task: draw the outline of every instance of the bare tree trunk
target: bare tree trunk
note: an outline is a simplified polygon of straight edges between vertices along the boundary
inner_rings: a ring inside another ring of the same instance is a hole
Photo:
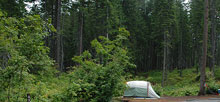
[[[166,69],[166,59],[167,51],[166,53],[167,49],[166,45],[167,41],[166,38],[166,34],[164,34],[164,43],[165,41],[164,46],[163,59],[163,70],[162,81],[162,85],[160,86],[164,87],[165,83],[165,79]]]
[[[57,68],[61,71],[63,70],[62,66],[61,66],[63,62],[61,58],[62,57],[61,54],[62,50],[61,52],[61,36],[60,32],[61,28],[61,21],[60,23],[61,17],[61,0],[56,0],[56,10],[55,8],[56,12],[56,22],[55,20],[56,24],[55,27],[57,31],[56,34],[56,59],[55,59],[57,64]]]
[[[200,90],[198,95],[205,95],[205,86],[204,88],[205,80],[205,71],[206,65],[207,51],[207,45],[208,31],[208,0],[205,0],[205,5],[204,9],[205,7],[204,18],[204,28],[203,43],[203,54],[202,61],[202,65],[200,73]]]
[[[61,52],[61,62],[60,60],[61,63],[60,65],[61,67],[63,71],[65,67],[64,66],[64,50],[63,46],[64,48],[63,41],[63,36],[64,32],[63,34],[64,26],[64,15],[62,15],[62,32],[61,39],[60,43],[62,44],[60,44],[61,50],[60,54]]]
[[[57,0],[56,5],[56,25],[57,23],[56,28],[57,32],[56,37],[56,46],[57,44],[56,53],[56,61],[58,64],[58,66],[59,70],[61,66],[60,65],[60,58],[61,60],[60,56],[61,58],[60,53],[61,48],[60,47],[61,43],[60,42],[61,38],[60,33],[60,27],[61,13],[61,6],[60,8],[61,4],[61,0]]]
[[[48,41],[48,45],[50,48],[50,55],[55,61],[56,57],[56,55],[55,52],[56,54],[55,47],[56,43],[55,42],[55,33],[53,32],[52,31],[50,37]],[[56,8],[55,10],[55,4],[53,4],[55,3],[51,4],[51,9],[52,9],[51,13],[52,23],[55,28],[56,26],[56,19],[55,12]]]
[[[60,44],[61,42],[60,47],[61,47],[60,54],[61,59],[60,60],[60,65],[61,71],[64,71],[64,55],[63,42],[63,37],[61,35],[61,39]]]
[[[107,29],[106,36],[108,40],[109,37],[109,33],[108,35],[109,29],[108,25],[109,13],[109,6],[107,4],[107,9],[106,13],[107,13],[106,19],[107,25]],[[108,3],[108,0],[107,1]]]
[[[79,49],[79,55],[81,55],[83,50],[83,42],[82,44],[83,36],[83,21],[84,23],[83,19],[84,20],[83,16],[84,18],[83,13],[84,12],[80,11],[80,34],[79,38],[80,42],[79,40],[80,44]]]
[[[211,62],[210,71],[211,71],[213,76],[214,76],[214,72],[215,62],[215,51],[216,47],[215,43],[216,43],[215,39],[216,33],[216,14],[215,9],[216,11],[215,4],[215,0],[211,0],[211,37],[212,47],[210,48],[212,48],[211,52],[212,50],[211,54],[212,52]]]
[[[179,62],[179,68],[180,72],[179,70],[180,74],[179,72],[180,77],[182,77],[182,73],[183,65],[183,43],[182,38],[183,40],[182,35],[183,35],[182,32],[180,38],[181,44],[180,42],[181,46],[180,44],[180,49]]]

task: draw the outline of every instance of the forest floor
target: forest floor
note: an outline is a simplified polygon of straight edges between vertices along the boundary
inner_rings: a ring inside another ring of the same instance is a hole
[[[207,68],[206,76],[207,74],[206,83],[207,84],[206,91],[207,96],[197,96],[200,87],[199,78],[200,78],[199,73],[196,73],[196,68],[188,68],[190,69],[186,69],[182,70],[183,75],[180,77],[179,72],[177,69],[170,71],[169,71],[167,79],[166,86],[162,87],[161,86],[162,76],[161,78],[162,72],[163,71],[157,70],[149,71],[145,73],[140,73],[136,75],[136,76],[129,79],[126,81],[140,80],[147,81],[151,82],[151,84],[154,90],[161,98],[159,99],[137,99],[127,98],[117,97],[112,100],[112,102],[161,102],[220,102],[220,95],[214,95],[212,94],[218,93],[217,89],[220,89],[220,73],[220,68],[216,69],[215,73],[215,77],[213,78],[210,71]]]
[[[125,102],[220,102],[220,96],[218,95],[209,95],[205,96],[191,96],[175,97],[163,97],[159,99],[131,99],[127,98],[121,99]]]

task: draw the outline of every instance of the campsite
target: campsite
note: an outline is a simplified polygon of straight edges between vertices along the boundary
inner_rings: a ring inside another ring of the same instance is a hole
[[[162,72],[156,71],[143,74],[142,75],[148,74],[149,75],[153,77],[155,79],[151,79],[151,77],[146,78],[146,77],[139,75],[140,76],[133,79],[136,80],[147,80],[151,82],[153,90],[157,93],[156,94],[160,96],[160,98],[150,97],[133,97],[121,98],[126,102],[171,102],[189,102],[187,101],[194,102],[203,102],[201,101],[208,102],[218,102],[220,99],[220,97],[217,92],[219,87],[220,82],[218,80],[217,82],[215,81],[210,77],[208,77],[209,81],[207,81],[206,93],[208,93],[204,96],[198,96],[199,88],[198,75],[195,73],[194,73],[192,69],[186,69],[182,72],[187,73],[189,73],[181,77],[179,77],[179,75],[178,70],[173,70],[175,71],[169,73],[168,78],[167,85],[166,87],[162,87],[160,86],[162,78],[159,76]],[[211,73],[210,72],[206,72],[210,74],[208,75],[206,76],[212,76],[210,75]],[[218,72],[219,71],[215,72],[218,73]]]
[[[220,102],[220,0],[0,0],[0,102],[189,102]]]

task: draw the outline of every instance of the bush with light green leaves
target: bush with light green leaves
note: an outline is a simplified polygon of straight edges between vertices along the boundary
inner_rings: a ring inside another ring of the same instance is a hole
[[[63,101],[68,102],[75,101],[94,102],[108,102],[113,98],[111,97],[122,95],[123,91],[125,88],[125,80],[124,78],[125,74],[125,70],[136,67],[135,66],[135,65],[130,62],[130,58],[127,54],[127,48],[123,45],[126,43],[127,39],[130,34],[124,28],[120,28],[118,32],[118,34],[115,40],[110,40],[102,36],[99,37],[99,39],[96,39],[91,42],[93,49],[92,51],[86,51],[80,56],[76,56],[72,59],[79,64],[78,65],[74,67],[74,71],[70,74],[71,78],[70,77],[71,81],[70,86],[65,92],[66,96],[63,100]]]
[[[35,78],[33,73],[38,74],[46,73],[53,65],[53,61],[49,58],[48,54],[49,50],[44,44],[44,39],[48,34],[48,30],[52,30],[55,31],[53,27],[48,23],[43,21],[38,15],[32,16],[27,16],[23,18],[19,18],[19,19],[11,17],[5,17],[3,13],[0,10],[0,66],[0,101],[3,102],[7,101],[18,102],[22,102],[26,100],[26,94],[29,93],[31,94],[31,88],[36,86]]]

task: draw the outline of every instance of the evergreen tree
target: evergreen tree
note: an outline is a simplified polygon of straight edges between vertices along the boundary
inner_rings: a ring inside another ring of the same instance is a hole
[[[171,28],[175,21],[174,20],[174,1],[172,0],[155,0],[154,5],[154,10],[152,14],[153,18],[152,20],[153,30],[153,36],[156,42],[155,42],[158,47],[160,51],[163,51],[163,52],[158,52],[157,56],[161,57],[159,58],[163,57],[163,75],[162,86],[166,85],[165,84],[167,68],[171,67],[170,66],[170,64],[168,60],[170,60],[170,49],[171,45],[170,40],[171,34],[173,34],[173,32],[172,28]],[[162,53],[164,54],[162,55],[161,53]],[[163,47],[163,50],[162,49]]]
[[[191,67],[191,49],[191,44],[192,40],[191,36],[189,32],[189,19],[188,12],[185,5],[182,0],[176,0],[175,5],[176,23],[177,29],[176,36],[178,37],[174,38],[177,40],[174,43],[174,48],[173,46],[174,52],[172,53],[176,54],[173,56],[174,64],[175,65],[179,65],[174,67],[178,67],[180,70],[180,76],[182,76],[182,69],[184,68]]]
[[[212,0],[210,1],[211,5],[210,8],[210,12],[211,16],[210,14],[211,18],[211,57],[210,72],[211,70],[213,77],[214,75],[215,61],[216,57],[215,59],[216,51],[216,18],[217,20],[216,15],[216,0]]]
[[[198,94],[199,95],[205,95],[205,89],[204,85],[205,85],[206,80],[205,76],[206,78],[206,69],[205,71],[206,67],[207,52],[207,48],[208,32],[208,22],[209,6],[209,0],[205,0],[204,11],[204,28],[203,43],[203,51],[202,62],[202,66],[200,70],[200,90]]]
[[[202,0],[191,0],[191,2],[190,9],[191,7],[190,14],[190,19],[191,25],[190,25],[192,37],[193,43],[193,59],[192,57],[193,64],[197,69],[197,73],[198,71],[198,70],[201,64],[201,57],[200,57],[202,53],[201,54],[202,50],[202,47],[201,49],[202,44],[201,41],[202,43],[203,25],[203,21],[204,13],[203,15],[204,7],[204,1]]]
[[[130,40],[131,44],[131,50],[130,48],[131,53],[134,58],[135,63],[137,66],[137,70],[140,71],[146,71],[147,59],[147,53],[146,53],[148,48],[147,44],[148,30],[146,27],[147,22],[144,21],[144,16],[145,10],[144,12],[145,7],[139,6],[139,3],[141,3],[141,1],[146,1],[144,0],[137,1],[135,0],[124,0],[123,3],[123,11],[125,16],[125,20],[123,24],[124,25],[125,25],[128,30],[131,34]]]
[[[25,0],[0,0],[0,8],[2,11],[7,13],[7,16],[12,17],[22,17],[26,12],[25,6],[26,6],[24,3]]]

